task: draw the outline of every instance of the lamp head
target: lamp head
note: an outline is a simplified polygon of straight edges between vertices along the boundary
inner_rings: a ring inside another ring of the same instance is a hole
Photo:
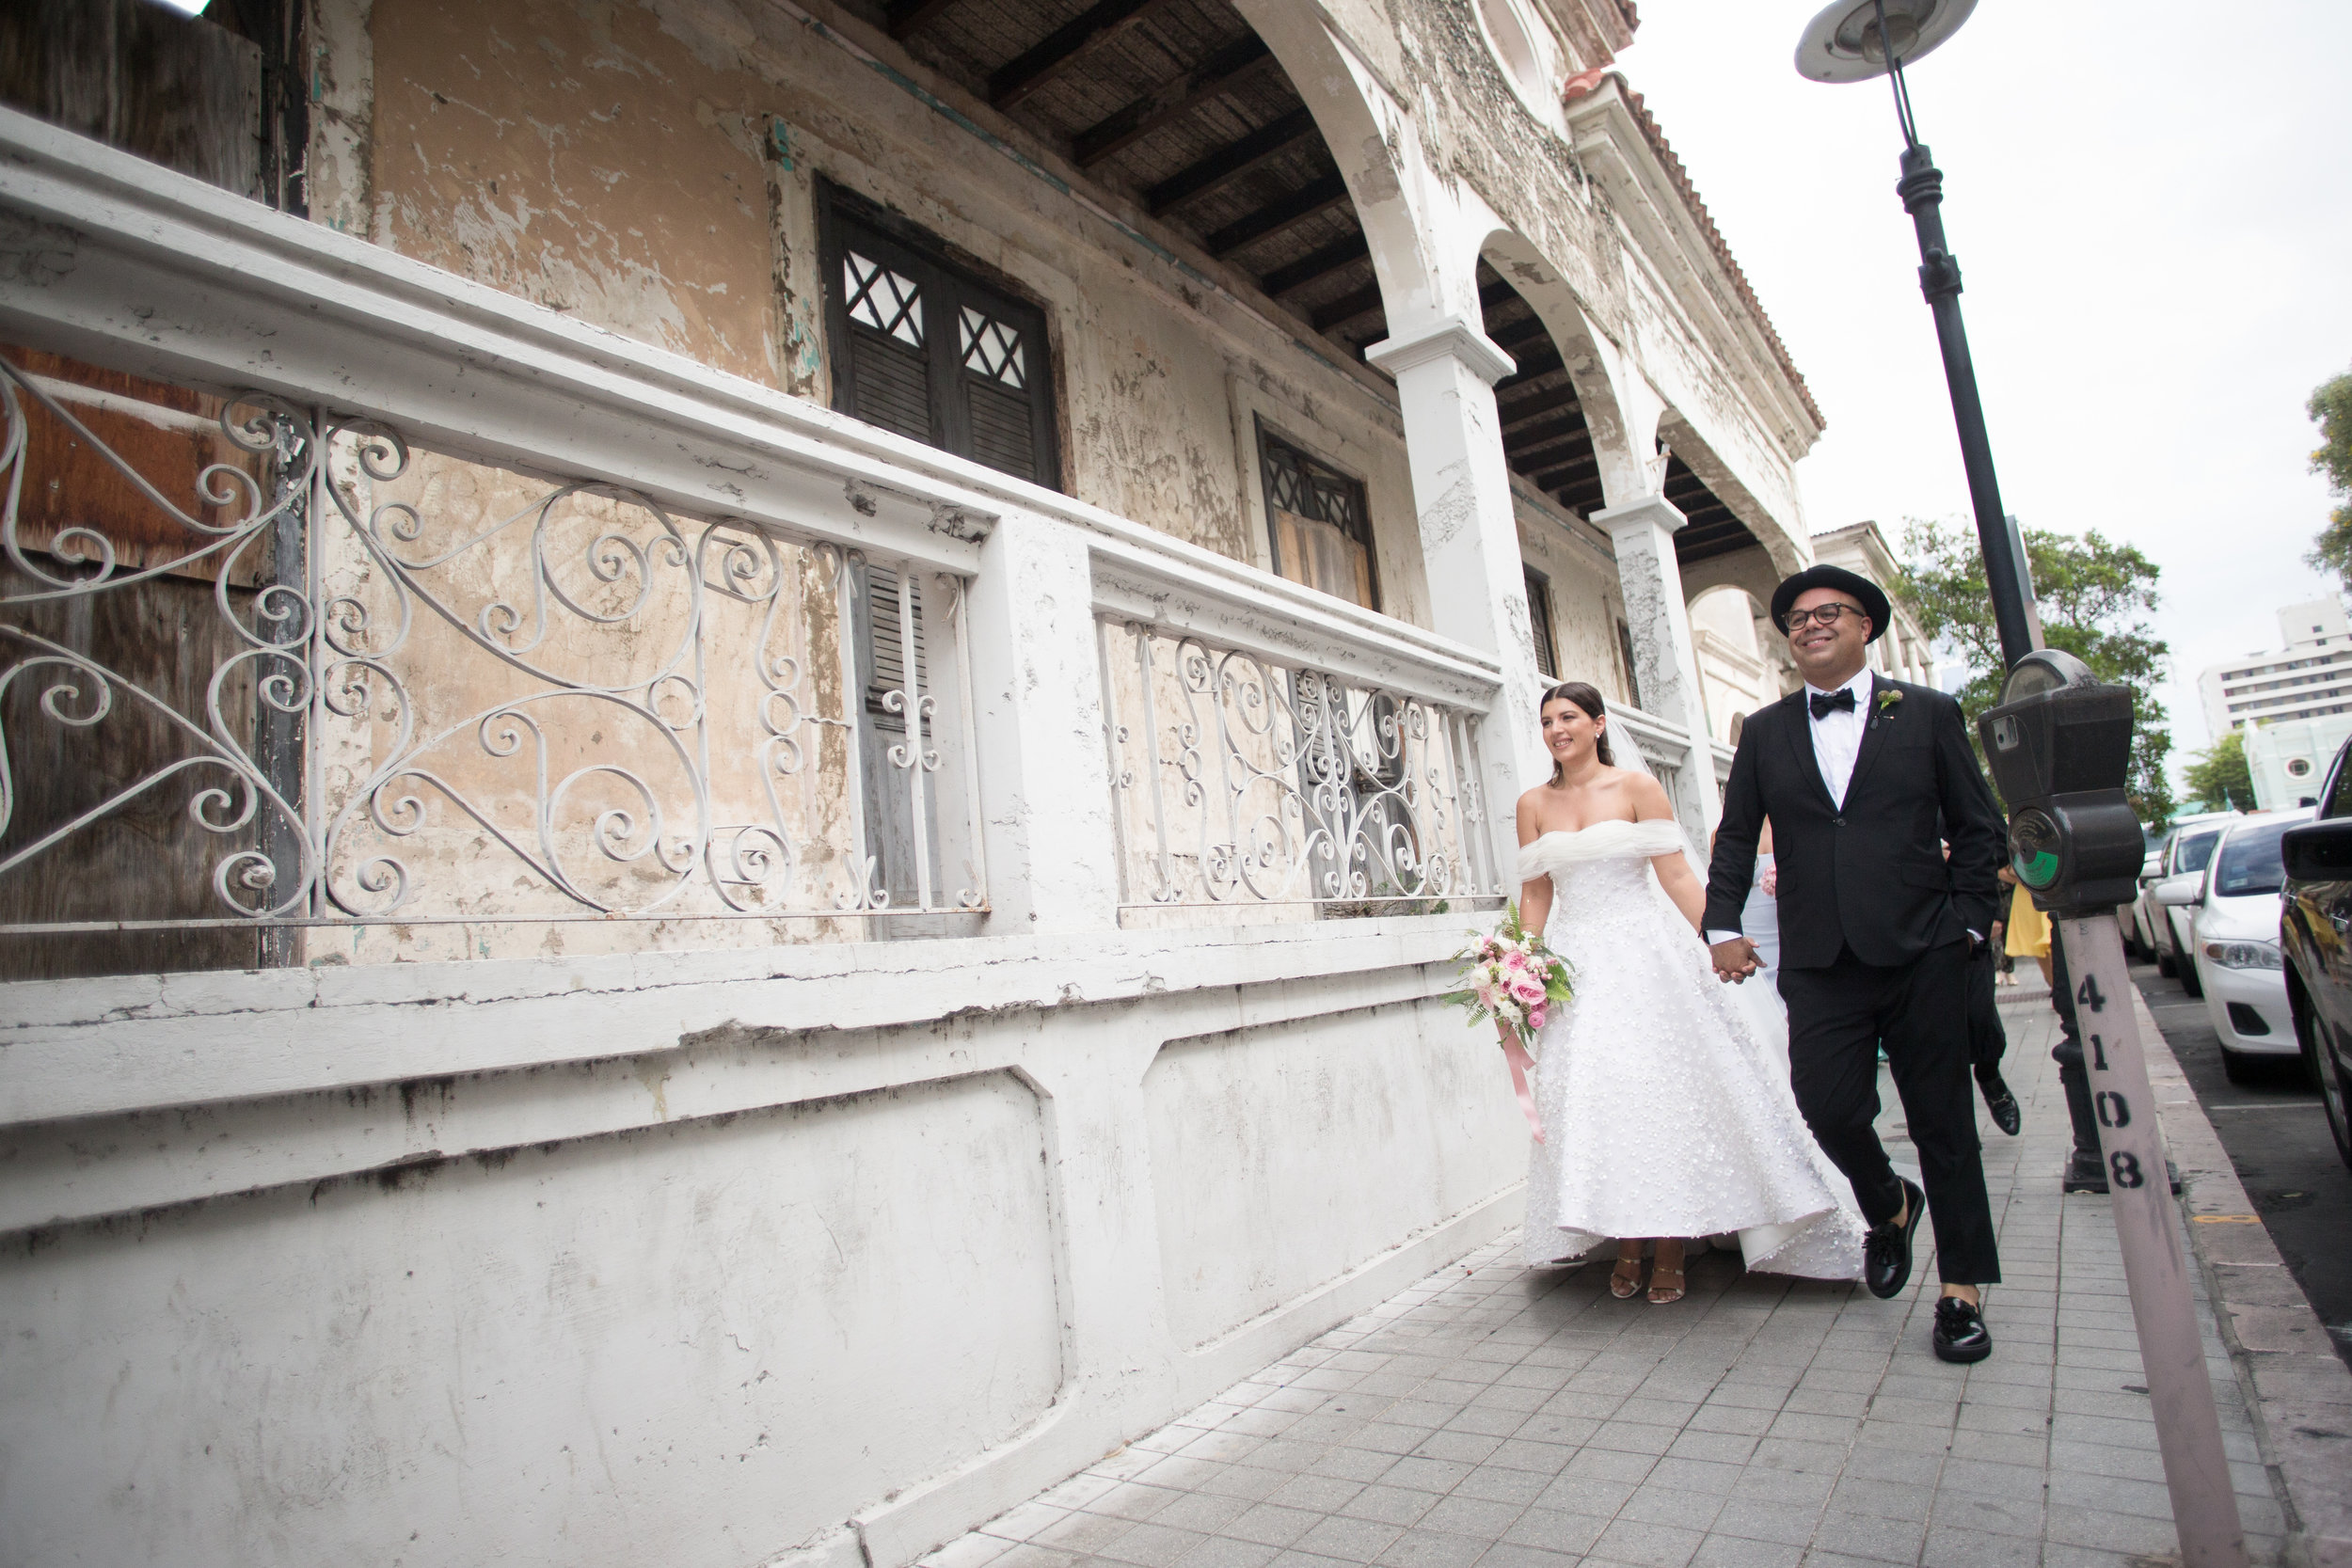
[[[1889,53],[1906,66],[1943,43],[1969,18],[1977,0],[1837,0],[1811,19],[1801,37],[1794,55],[1797,71],[1809,79],[1830,83],[1852,83],[1884,75],[1889,69]],[[1886,36],[1881,37],[1879,15],[1883,3]]]

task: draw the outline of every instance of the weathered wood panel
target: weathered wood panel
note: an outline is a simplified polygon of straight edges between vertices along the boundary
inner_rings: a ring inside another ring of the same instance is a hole
[[[257,44],[202,18],[183,18],[148,0],[11,0],[0,8],[0,101],[237,194],[260,199],[263,195],[262,173],[262,51]]]

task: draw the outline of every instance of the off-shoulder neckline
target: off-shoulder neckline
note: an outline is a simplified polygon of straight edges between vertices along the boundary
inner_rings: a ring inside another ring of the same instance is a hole
[[[1546,838],[1556,836],[1572,838],[1608,826],[1639,827],[1656,823],[1673,825],[1674,818],[1634,819],[1609,818],[1576,830],[1549,830],[1538,834],[1536,839],[1529,841],[1530,846]]]

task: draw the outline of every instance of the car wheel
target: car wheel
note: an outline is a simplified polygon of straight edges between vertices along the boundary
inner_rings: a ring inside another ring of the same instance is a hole
[[[2346,1087],[2344,1077],[2323,1041],[2322,1025],[2314,1019],[2309,1003],[2295,974],[2289,974],[2290,1012],[2301,1054],[2302,1069],[2312,1086],[2319,1093],[2339,1155],[2347,1167],[2352,1167],[2352,1115],[2348,1115]]]
[[[2156,962],[2160,975],[2166,978],[2174,978],[2177,974],[2175,961],[2169,954],[2159,948],[2156,954]]]
[[[2201,998],[2204,993],[2195,961],[2191,958],[2184,958],[2176,961],[2179,980],[2188,996]]]
[[[2225,1075],[2232,1084],[2245,1085],[2253,1081],[2258,1075],[2255,1058],[2246,1053],[2233,1051],[2225,1046],[2220,1051]]]
[[[2343,1070],[2329,1063],[2322,1062],[2321,1092],[2329,1128],[2341,1159],[2348,1168],[2352,1168],[2352,1111],[2348,1111],[2347,1098],[2352,1092],[2346,1085]]]

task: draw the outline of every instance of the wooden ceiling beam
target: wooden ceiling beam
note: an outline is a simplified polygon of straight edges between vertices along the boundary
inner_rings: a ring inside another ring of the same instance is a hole
[[[886,27],[893,38],[903,40],[920,31],[955,4],[958,0],[898,0],[889,7],[886,16]]]
[[[1540,376],[1563,369],[1563,361],[1554,346],[1548,344],[1542,350],[1520,360],[1518,370],[1494,384],[1498,393],[1508,388],[1523,385]]]
[[[1486,328],[1489,339],[1499,346],[1508,350],[1514,345],[1548,337],[1548,329],[1540,318],[1530,316],[1524,320],[1509,324],[1499,330],[1490,327]]]
[[[1203,243],[1211,254],[1221,259],[1247,246],[1272,237],[1351,201],[1344,179],[1333,171],[1210,234]]]
[[[1588,458],[1581,461],[1565,464],[1543,471],[1533,476],[1537,487],[1549,491],[1555,490],[1574,480],[1584,479],[1597,474],[1597,458]]]
[[[1219,190],[1300,142],[1320,135],[1311,112],[1302,106],[1219,149],[1147,191],[1145,203],[1153,216],[1163,215],[1182,205]]]
[[[1573,384],[1564,384],[1544,391],[1529,395],[1499,406],[1499,420],[1505,428],[1535,416],[1562,407],[1581,407]]]
[[[1591,434],[1580,411],[1518,431],[1507,432],[1503,437],[1506,450],[1533,450],[1565,439],[1577,440],[1589,449],[1593,443]]]
[[[1049,84],[1089,51],[1107,42],[1136,25],[1168,0],[1100,0],[1093,6],[991,74],[989,85],[990,103],[1000,111],[1009,110]]]
[[[1279,297],[1306,287],[1368,256],[1369,244],[1360,231],[1325,246],[1299,261],[1263,275],[1259,281],[1269,294]]]
[[[1073,160],[1082,167],[1092,167],[1156,131],[1178,120],[1273,64],[1271,51],[1254,33],[1221,51],[1194,69],[1136,99],[1073,138]]]
[[[1335,300],[1314,312],[1311,321],[1316,331],[1327,333],[1338,326],[1384,309],[1385,304],[1377,279]]]

